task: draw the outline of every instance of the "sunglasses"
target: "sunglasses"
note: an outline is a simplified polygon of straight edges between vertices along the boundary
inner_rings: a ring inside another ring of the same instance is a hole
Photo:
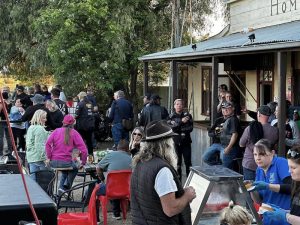
[[[289,149],[287,153],[288,157],[293,158],[291,159],[296,159],[300,158],[300,153],[293,150]]]
[[[140,133],[133,133],[133,135],[137,135],[141,137],[142,137],[142,134]]]

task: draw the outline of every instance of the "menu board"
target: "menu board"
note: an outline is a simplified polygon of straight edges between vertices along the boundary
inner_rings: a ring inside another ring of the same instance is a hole
[[[191,179],[187,179],[187,181],[184,186],[187,187],[187,186],[191,186],[195,189],[196,193],[196,197],[190,204],[191,210],[191,214],[192,224],[195,225],[196,225],[195,220],[200,207],[205,195],[210,183],[211,182],[207,180],[196,173],[190,173]]]

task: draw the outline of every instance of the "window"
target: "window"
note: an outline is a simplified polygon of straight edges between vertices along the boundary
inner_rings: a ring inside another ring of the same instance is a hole
[[[202,90],[202,115],[210,116],[211,100],[211,75],[212,71],[211,67],[202,67],[202,86],[201,84]]]

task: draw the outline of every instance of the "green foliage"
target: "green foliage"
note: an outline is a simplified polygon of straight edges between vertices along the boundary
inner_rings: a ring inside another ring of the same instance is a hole
[[[164,0],[71,0],[66,1],[58,0],[7,0],[0,3],[0,49],[0,66],[9,65],[11,73],[16,75],[19,80],[35,80],[46,75],[54,75],[56,82],[64,86],[65,92],[70,95],[74,95],[88,86],[93,86],[104,102],[111,90],[123,89],[132,100],[137,101],[135,98],[139,85],[142,86],[142,65],[138,60],[139,56],[167,49],[170,45],[170,35],[172,27],[172,4],[176,1]],[[211,10],[211,2],[216,0],[195,1],[193,19],[194,27],[200,28],[203,24],[203,15]],[[152,64],[150,70],[150,75],[157,81],[167,76],[167,66],[156,64]],[[182,20],[186,1],[180,1],[180,19]],[[188,32],[184,26],[184,33]]]

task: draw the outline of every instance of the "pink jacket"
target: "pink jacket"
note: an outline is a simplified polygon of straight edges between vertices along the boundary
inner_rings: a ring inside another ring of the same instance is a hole
[[[64,142],[64,133],[66,128],[62,127],[63,128],[58,128],[53,131],[49,137],[46,143],[46,150],[47,158],[51,160],[57,160],[69,162],[72,161],[72,152],[74,148],[78,149],[81,153],[80,155],[83,166],[86,162],[87,158],[87,149],[85,144],[81,136],[75,129],[71,129],[70,134],[70,136],[69,145],[65,145]]]

